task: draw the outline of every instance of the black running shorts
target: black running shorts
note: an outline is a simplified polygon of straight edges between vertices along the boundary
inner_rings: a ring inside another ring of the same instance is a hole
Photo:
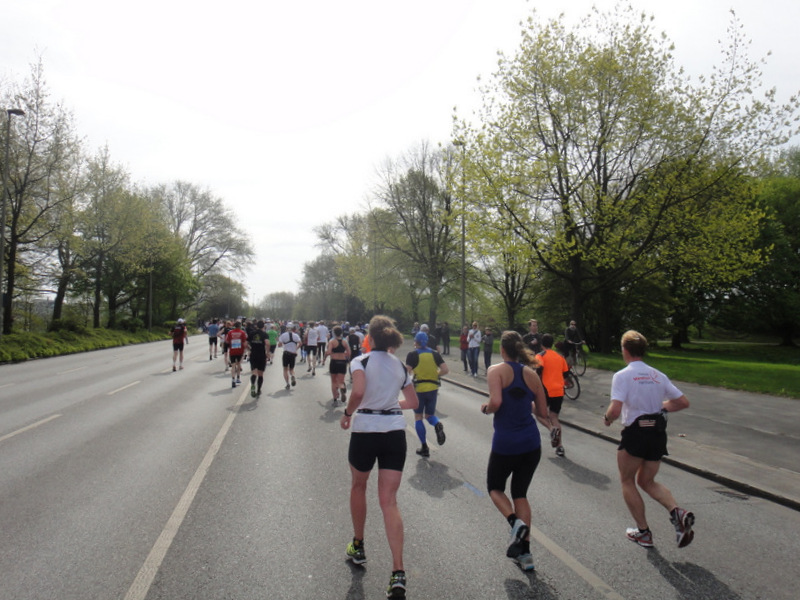
[[[266,362],[267,360],[265,356],[259,357],[254,357],[251,353],[250,360],[250,364],[251,370],[255,370],[264,371],[266,367]]]
[[[563,396],[557,397],[551,397],[547,396],[547,403],[549,411],[558,415],[561,410],[563,402]]]
[[[387,432],[376,433],[370,432],[353,432],[351,436],[348,455],[349,462],[357,471],[368,472],[372,470],[377,459],[379,469],[403,471],[407,451],[406,430],[395,430]]]
[[[541,446],[533,451],[516,455],[505,455],[491,452],[487,472],[487,488],[489,492],[496,491],[505,492],[507,479],[511,476],[511,484],[510,489],[512,499],[525,498],[533,476],[541,458]]]
[[[641,428],[634,424],[623,429],[621,433],[621,439],[618,449],[627,451],[631,456],[643,459],[649,461],[659,461],[663,456],[668,455],[667,448],[667,436],[666,431],[658,431],[655,427],[647,428]]]
[[[282,354],[282,366],[287,367],[291,370],[294,369],[296,362],[296,353],[293,353],[285,351]]]
[[[346,360],[336,359],[331,359],[330,366],[329,370],[331,374],[346,374],[348,365]]]

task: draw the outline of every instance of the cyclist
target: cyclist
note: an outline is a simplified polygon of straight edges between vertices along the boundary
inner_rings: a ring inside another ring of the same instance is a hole
[[[583,336],[578,329],[575,320],[570,320],[569,325],[565,330],[564,334],[565,340],[565,349],[567,353],[568,364],[573,365],[577,364],[577,354],[578,350],[585,342]]]

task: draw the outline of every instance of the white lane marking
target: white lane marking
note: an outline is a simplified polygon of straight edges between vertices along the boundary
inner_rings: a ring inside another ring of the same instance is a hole
[[[125,390],[141,383],[141,382],[142,381],[138,380],[133,382],[122,387],[116,389],[107,393],[108,396],[111,396],[117,393]]]
[[[46,423],[62,416],[61,414],[55,414],[18,430],[5,435],[5,436],[0,437],[0,443],[19,434],[26,432],[42,425]]]
[[[83,370],[84,370],[88,367],[80,367],[72,369],[63,371],[56,373],[59,375],[67,374]]]
[[[612,589],[612,588],[589,569],[584,566],[557,544],[536,528],[532,526],[530,529],[530,537],[534,539],[575,573],[588,584],[604,597],[613,600],[624,600],[624,597]]]
[[[144,600],[165,557],[203,481],[225,438],[240,407],[248,395],[244,391],[229,414],[192,478],[160,535],[150,552],[123,600]]]

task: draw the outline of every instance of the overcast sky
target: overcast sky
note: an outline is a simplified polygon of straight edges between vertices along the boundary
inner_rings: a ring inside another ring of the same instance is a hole
[[[344,214],[361,210],[375,185],[377,168],[388,158],[395,158],[424,141],[448,143],[454,106],[463,117],[479,104],[477,76],[487,81],[496,68],[498,49],[512,54],[519,44],[519,23],[535,10],[541,19],[563,12],[573,21],[587,14],[592,5],[611,9],[613,0],[572,0],[562,3],[537,0],[308,0],[304,2],[144,0],[126,3],[103,0],[5,0],[0,7],[0,76],[21,81],[41,54],[51,94],[75,113],[78,130],[93,151],[107,144],[113,160],[127,169],[133,181],[149,185],[184,180],[210,190],[237,214],[257,254],[256,267],[238,273],[254,303],[273,291],[297,291],[304,264],[320,254],[312,228]],[[694,75],[709,72],[710,65],[721,62],[718,41],[724,38],[731,8],[735,10],[752,42],[750,57],[768,57],[763,79],[784,100],[800,89],[800,64],[796,44],[800,5],[796,0],[632,0],[633,6],[655,16],[655,30],[666,32],[676,46],[676,61]]]

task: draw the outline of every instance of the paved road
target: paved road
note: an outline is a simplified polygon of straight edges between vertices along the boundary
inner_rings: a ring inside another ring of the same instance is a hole
[[[191,338],[186,370],[172,374],[168,341],[0,368],[0,599],[249,600],[259,598],[380,598],[388,577],[389,558],[372,478],[367,533],[368,568],[351,568],[342,557],[351,530],[348,506],[347,434],[337,426],[342,409],[329,406],[329,380],[322,370],[313,378],[301,369],[297,387],[287,393],[277,368],[269,367],[264,397],[255,403],[244,388],[232,389],[219,361],[209,361],[201,338]],[[697,537],[689,548],[677,550],[668,518],[648,502],[657,548],[647,552],[623,538],[630,520],[618,490],[613,443],[577,430],[566,431],[567,458],[544,455],[529,495],[534,505],[533,550],[538,570],[530,575],[522,573],[502,554],[507,528],[487,497],[484,482],[492,419],[479,413],[481,395],[447,382],[440,391],[440,409],[449,439],[426,460],[415,456],[416,436],[408,418],[409,455],[399,497],[406,527],[406,558],[411,598],[508,599],[539,598],[793,598],[800,582],[793,560],[800,552],[800,527],[800,513],[667,466],[662,471],[664,482],[698,514]]]

